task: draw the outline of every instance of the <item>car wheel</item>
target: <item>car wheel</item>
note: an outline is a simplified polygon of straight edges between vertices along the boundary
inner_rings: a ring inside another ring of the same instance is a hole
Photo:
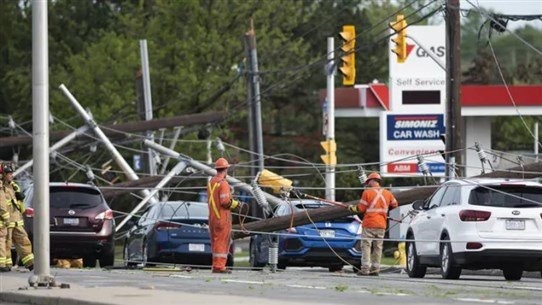
[[[277,266],[278,269],[285,270],[287,267],[287,261],[283,260],[279,260]]]
[[[233,267],[234,265],[234,259],[233,255],[229,254],[228,255],[226,265],[228,267]]]
[[[142,249],[142,260],[143,267],[154,267],[157,265],[155,264],[148,263],[148,251],[146,245],[144,245]]]
[[[107,251],[103,252],[99,258],[99,264],[101,268],[106,267],[113,267],[114,265],[114,261],[115,257],[114,248],[112,248]]]
[[[259,257],[257,252],[257,248],[254,244],[254,241],[251,241],[249,247],[249,254],[250,252],[249,261],[250,265],[252,268],[252,270],[259,270],[265,266],[265,264],[264,263],[260,263],[257,258]]]
[[[419,257],[417,256],[415,244],[414,242],[407,242],[407,263],[406,267],[409,278],[422,278],[425,276],[427,268],[425,265],[421,265],[419,261]],[[413,236],[409,236],[408,239],[414,239]]]
[[[503,274],[506,280],[513,281],[517,281],[521,279],[522,278],[523,270],[519,268],[516,266],[510,266],[512,267],[507,267],[503,269]]]
[[[328,268],[329,272],[337,272],[342,270],[343,269],[343,265],[341,264],[335,264],[337,265],[333,264],[335,265],[330,265]]]
[[[123,251],[123,255],[124,265],[126,268],[135,268],[137,265],[137,263],[131,262],[130,259],[130,255],[126,241],[124,247]]]
[[[83,267],[94,268],[96,267],[96,259],[95,255],[88,255],[83,257]]]
[[[459,279],[461,272],[461,267],[454,266],[453,254],[451,247],[451,243],[445,241],[449,241],[449,237],[445,236],[441,239],[444,240],[440,247],[441,251],[440,250],[441,268],[441,274],[444,279]]]

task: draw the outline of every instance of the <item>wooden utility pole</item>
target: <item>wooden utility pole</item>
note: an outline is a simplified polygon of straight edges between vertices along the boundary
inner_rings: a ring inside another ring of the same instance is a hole
[[[157,130],[163,128],[171,128],[179,126],[190,126],[223,121],[227,116],[227,112],[207,112],[203,113],[199,113],[158,119],[154,119],[149,121],[137,121],[111,125],[105,125],[104,132],[108,137],[114,137],[128,133],[140,132],[148,130]],[[18,145],[31,144],[32,142],[32,137],[28,136],[16,136],[12,137],[6,137],[0,138],[0,147],[9,147]],[[73,131],[58,131],[50,133],[50,140],[57,140],[65,137]]]
[[[458,177],[464,177],[464,167],[459,167],[464,164],[463,137],[463,122],[461,114],[460,94],[461,76],[460,66],[461,62],[460,57],[460,18],[459,9],[460,7],[459,0],[447,0],[445,9],[446,31],[446,47],[447,51],[446,70],[446,143],[446,176],[448,179],[454,177],[454,166]]]

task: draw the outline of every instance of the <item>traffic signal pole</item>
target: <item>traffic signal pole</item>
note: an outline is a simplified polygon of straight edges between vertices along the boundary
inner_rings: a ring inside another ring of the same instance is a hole
[[[326,71],[327,77],[327,93],[326,97],[327,101],[327,122],[326,139],[328,143],[334,142],[335,134],[335,116],[334,112],[335,104],[335,93],[334,95],[335,87],[334,81],[335,73],[335,62],[334,41],[334,37],[327,37],[327,67]],[[335,200],[335,162],[328,162],[326,165],[326,187],[325,196],[327,200]],[[328,144],[327,155],[335,155],[335,151],[331,151],[330,146],[332,146]],[[330,156],[328,160],[332,159]]]

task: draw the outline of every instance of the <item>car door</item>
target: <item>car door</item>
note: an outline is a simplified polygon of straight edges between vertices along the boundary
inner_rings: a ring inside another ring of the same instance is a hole
[[[454,183],[450,183],[445,186],[441,199],[431,203],[432,204],[427,212],[428,239],[431,241],[427,243],[427,250],[429,255],[440,255],[440,240],[447,223],[447,220],[457,204],[459,198],[460,188],[458,184]]]
[[[142,250],[143,248],[143,242],[145,238],[146,233],[146,229],[149,224],[152,220],[152,215],[155,209],[151,207],[144,211],[141,216],[129,230],[128,246],[130,255],[130,259],[141,260],[143,256]]]
[[[424,210],[417,214],[415,219],[412,224],[412,226],[415,238],[417,240],[416,245],[417,251],[419,255],[435,255],[434,248],[438,229],[433,226],[439,221],[436,221],[437,209],[448,186],[444,185],[437,190],[424,206]]]

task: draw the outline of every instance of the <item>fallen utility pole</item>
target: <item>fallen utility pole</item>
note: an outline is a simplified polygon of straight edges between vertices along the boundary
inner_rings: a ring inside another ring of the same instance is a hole
[[[103,126],[103,133],[110,137],[114,137],[125,136],[124,133],[130,133],[143,132],[149,130],[158,130],[162,128],[172,128],[180,126],[185,126],[185,127],[223,121],[227,117],[227,112],[208,112],[202,113],[188,115],[184,115],[147,121],[136,121],[119,124],[111,124]],[[32,144],[32,137],[24,135],[26,136],[20,136],[4,137],[0,138],[0,147],[10,147],[20,145]],[[63,138],[69,135],[73,131],[58,131],[50,133],[50,140],[55,140]]]
[[[172,178],[182,172],[186,167],[188,163],[181,161],[156,185],[156,187],[151,190],[145,197],[116,227],[116,232],[119,232],[122,227],[148,202],[152,200],[156,193],[162,189]],[[146,140],[152,142],[154,141]]]
[[[333,206],[299,212],[289,215],[251,222],[233,226],[234,233],[232,238],[237,239],[252,235],[250,232],[272,232],[310,223],[340,218],[352,214],[349,210],[343,207],[334,206]],[[542,163],[538,162],[522,166],[515,167],[505,170],[500,170],[472,177],[468,179],[477,178],[498,178],[521,179],[530,179],[542,176]],[[400,205],[404,205],[409,204],[416,200],[422,200],[427,198],[437,189],[438,185],[426,186],[414,188],[406,191],[397,192],[393,193]],[[347,202],[349,205],[358,203],[358,200]]]
[[[88,131],[89,127],[85,125],[79,128],[68,135],[64,138],[53,145],[49,148],[49,155],[56,151],[76,138],[87,131]],[[20,174],[25,171],[29,168],[33,166],[34,162],[34,160],[32,159],[20,167],[14,172],[13,176],[16,177]]]
[[[190,167],[200,171],[210,176],[216,176],[216,170],[210,167],[187,156],[181,154],[175,151],[153,142],[148,140],[144,140],[144,144],[149,147],[163,154],[167,155],[180,161],[184,161],[188,163]],[[250,185],[239,180],[231,176],[226,176],[226,180],[233,186],[238,187],[243,190],[252,193],[254,189]],[[281,199],[274,196],[263,191],[263,193],[268,202],[274,206],[284,203]]]
[[[102,141],[111,154],[113,158],[117,164],[121,169],[129,180],[137,180],[140,178],[138,176],[118,151],[101,129],[96,123],[93,119],[83,108],[80,104],[71,93],[65,86],[63,83],[59,87],[75,109],[79,113],[86,123],[93,131]],[[150,192],[146,189],[144,189],[139,191],[143,196],[147,197]],[[159,201],[155,197],[150,198],[150,202],[155,203]]]

